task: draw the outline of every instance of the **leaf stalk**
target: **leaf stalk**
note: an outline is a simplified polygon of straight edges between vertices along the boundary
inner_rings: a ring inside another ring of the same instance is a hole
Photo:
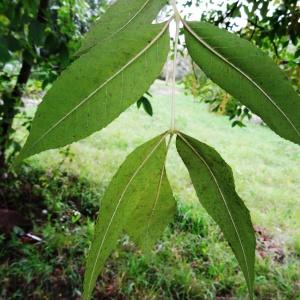
[[[170,4],[172,5],[174,12],[174,16],[176,27],[175,37],[174,44],[174,48],[173,67],[172,82],[171,103],[171,131],[174,132],[175,130],[175,122],[176,116],[175,118],[176,110],[176,101],[175,97],[176,85],[176,63],[178,51],[179,30],[180,18],[181,18],[179,14],[178,10],[176,6],[176,0],[170,0]]]

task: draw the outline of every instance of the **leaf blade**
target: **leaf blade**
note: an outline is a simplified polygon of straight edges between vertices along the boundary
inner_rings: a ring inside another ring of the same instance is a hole
[[[169,22],[156,25],[146,25],[139,30],[127,31],[120,37],[114,39],[102,45],[97,46],[74,62],[60,77],[55,83],[39,106],[33,122],[31,131],[25,145],[15,163],[16,166],[22,159],[45,150],[61,147],[83,138],[103,128],[116,118],[123,111],[141,97],[161,71],[169,50],[169,42],[167,29]],[[94,64],[99,59],[103,64]],[[127,40],[133,39],[130,44]]]
[[[249,213],[246,207],[235,191],[233,175],[230,168],[216,151],[212,148],[180,132],[177,136],[176,143],[177,150],[188,170],[199,200],[204,207],[221,229],[230,245],[240,265],[245,277],[248,286],[250,297],[253,296],[254,268],[255,248],[255,237]]]
[[[174,218],[176,211],[176,202],[173,196],[172,190],[167,177],[165,169],[165,165],[163,165],[161,169],[160,179],[158,185],[156,196],[151,200],[154,200],[141,203],[141,206],[138,206],[133,213],[125,229],[129,235],[145,254],[148,254],[155,243],[159,238],[164,230],[171,222]]]
[[[233,34],[220,29],[210,24],[202,22],[184,22],[186,40],[188,49],[193,59],[214,82],[215,82],[261,117],[269,126],[274,131],[282,137],[300,145],[300,120],[299,116],[300,106],[300,98],[288,82],[280,69],[274,64],[270,58],[254,46],[249,42],[238,37]]]
[[[98,275],[103,267],[106,260],[117,244],[118,239],[123,232],[127,222],[135,208],[140,202],[155,197],[155,190],[152,189],[158,182],[158,175],[162,165],[164,165],[166,153],[165,141],[166,133],[151,140],[134,150],[126,159],[112,180],[103,199],[103,204],[98,218],[93,241],[88,257],[84,282],[84,290],[83,299],[90,299]]]

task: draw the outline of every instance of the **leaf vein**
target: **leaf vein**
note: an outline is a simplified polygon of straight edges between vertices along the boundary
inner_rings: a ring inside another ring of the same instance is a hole
[[[240,244],[242,250],[245,263],[247,271],[247,276],[250,283],[250,273],[245,251],[245,250],[242,243],[240,235],[237,229],[237,225],[236,225],[229,208],[225,197],[220,186],[216,177],[213,171],[210,167],[208,163],[206,161],[188,141],[179,133],[178,134],[180,137],[184,142],[196,155],[206,167],[210,173],[215,183],[223,201],[226,208],[226,210],[229,216],[232,223]]]
[[[156,208],[159,198],[161,190],[162,182],[165,170],[165,163],[167,158],[167,154],[169,149],[172,137],[171,135],[170,138],[168,142],[167,148],[166,155],[162,169],[160,176],[160,178],[157,191],[156,196],[151,212],[151,214],[148,221],[147,228],[147,237],[149,237],[149,234],[150,224],[155,212]]]
[[[105,38],[101,41],[102,43],[112,38],[117,34],[120,32],[130,24],[144,9],[148,4],[150,1],[151,0],[147,0],[133,16],[122,26],[114,32],[109,35],[109,36]],[[85,49],[82,50],[77,53],[77,56],[79,56],[86,53],[91,50],[91,49],[97,45],[97,43],[94,43],[94,44]],[[111,22],[101,22],[102,25],[109,24],[110,26]]]
[[[103,83],[99,86],[85,98],[72,109],[64,116],[61,118],[54,124],[42,135],[36,140],[28,150],[32,149],[35,146],[58,126],[83,105],[96,94],[105,86],[121,73],[126,69],[133,63],[138,59],[149,49],[155,44],[164,33],[166,30],[171,20],[170,18],[170,20],[166,22],[162,29],[149,44],[145,47],[127,63]]]
[[[199,42],[205,47],[222,60],[233,68],[239,73],[243,76],[255,86],[271,103],[284,117],[292,127],[294,129],[298,136],[300,136],[300,133],[293,122],[279,106],[274,101],[269,94],[246,73],[216,50],[215,48],[211,46],[204,40],[183,20],[182,21],[184,26],[195,39]]]
[[[165,133],[159,141],[149,153],[146,157],[138,167],[127,183],[119,199],[115,209],[108,225],[106,229],[102,240],[99,248],[98,249],[96,257],[95,262],[93,265],[92,271],[90,276],[90,280],[88,284],[88,293],[91,289],[92,281],[95,271],[96,265],[96,263],[98,260],[105,241],[109,230],[112,224],[114,218],[125,195],[130,185],[139,172],[143,167],[159,146],[161,143],[165,138],[168,133]]]

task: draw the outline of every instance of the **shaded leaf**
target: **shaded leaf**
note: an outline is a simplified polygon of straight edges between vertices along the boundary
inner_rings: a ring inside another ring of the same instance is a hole
[[[243,121],[236,120],[232,122],[232,127],[238,126],[241,127],[245,127],[245,125],[241,122]]]
[[[212,148],[182,133],[178,133],[176,144],[177,150],[188,170],[194,187],[201,203],[214,220],[220,227],[225,237],[232,249],[240,265],[246,280],[251,298],[253,294],[254,268],[255,258],[255,236],[248,210],[236,192],[232,172],[230,168],[217,152]]]
[[[9,53],[6,40],[1,36],[0,37],[0,63],[6,63],[11,57],[10,53]]]
[[[84,138],[101,129],[117,118],[119,114],[140,98],[159,74],[164,64],[169,50],[168,23],[153,25],[146,25],[132,31],[124,31],[122,35],[95,47],[75,61],[70,67],[65,70],[49,91],[39,106],[34,119],[29,137],[15,164],[27,157],[45,150],[64,146]]]
[[[143,107],[146,113],[150,115],[151,116],[153,116],[153,109],[150,101],[144,96],[142,96],[137,102],[137,107],[140,108],[142,104],[143,106]]]
[[[153,139],[134,150],[126,159],[113,178],[103,198],[95,230],[94,239],[89,252],[87,262],[84,283],[84,299],[90,299],[96,280],[102,269],[106,260],[117,244],[118,239],[125,230],[132,233],[135,232],[133,226],[142,225],[135,223],[138,221],[133,218],[134,212],[144,214],[143,210],[148,208],[147,203],[153,203],[159,194],[160,200],[160,192],[158,192],[163,186],[161,180],[161,173],[164,167],[166,156],[165,133]]]
[[[30,23],[28,30],[29,30],[28,37],[30,44],[34,46],[41,46],[44,42],[45,38],[45,34],[44,30],[45,28],[45,24],[38,22],[40,21],[34,20]]]
[[[247,41],[240,38],[233,34],[207,23],[201,22],[184,22],[187,47],[193,59],[212,80],[248,107],[257,114],[279,135],[296,143],[300,144],[300,98],[286,78],[283,73],[267,55]]]

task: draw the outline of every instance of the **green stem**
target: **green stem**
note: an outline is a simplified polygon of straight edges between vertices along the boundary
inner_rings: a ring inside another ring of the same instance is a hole
[[[176,6],[176,1],[174,0],[170,0],[170,4],[172,5],[174,11],[176,26],[176,31],[174,44],[174,48],[173,67],[172,89],[171,98],[171,130],[175,132],[175,122],[176,116],[175,118],[176,110],[176,101],[175,97],[176,85],[176,64],[178,49],[179,30],[180,16]]]

